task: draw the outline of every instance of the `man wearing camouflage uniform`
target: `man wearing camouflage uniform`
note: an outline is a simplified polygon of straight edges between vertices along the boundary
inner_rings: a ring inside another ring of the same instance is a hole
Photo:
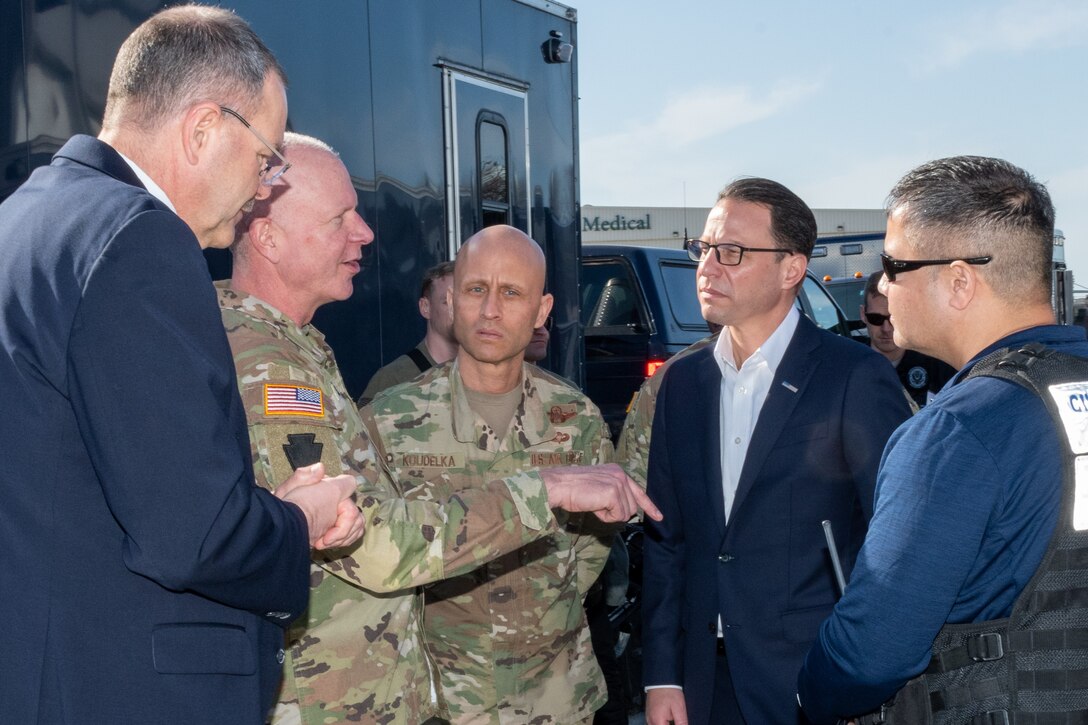
[[[558,487],[535,473],[488,482],[485,488],[454,500],[406,502],[377,461],[327,344],[309,321],[319,305],[350,295],[362,249],[374,236],[356,212],[356,194],[346,170],[333,151],[315,139],[287,133],[284,153],[299,172],[296,179],[245,215],[234,248],[234,279],[218,285],[221,308],[247,413],[257,481],[268,487],[299,466],[321,461],[329,473],[351,473],[360,483],[357,499],[368,526],[365,538],[350,549],[315,554],[309,611],[291,627],[283,690],[272,720],[276,723],[322,723],[353,722],[414,725],[443,710],[432,694],[433,672],[419,639],[421,604],[413,586],[470,570],[480,563],[559,529],[552,512]]]
[[[543,294],[546,261],[537,243],[513,227],[492,226],[469,239],[458,253],[451,296],[455,332],[461,347],[453,363],[431,370],[415,381],[388,389],[363,410],[364,424],[408,497],[441,500],[471,493],[491,479],[541,467],[604,462],[613,456],[608,430],[594,404],[562,380],[522,360],[534,328],[543,324],[551,309],[551,296]],[[485,565],[471,574],[432,585],[425,590],[425,640],[438,666],[452,724],[589,723],[607,696],[583,614],[582,599],[604,565],[612,530],[571,515],[564,529]]]
[[[716,343],[718,331],[680,351],[657,369],[651,377],[645,380],[633,397],[618,439],[616,460],[620,462],[629,476],[645,489],[647,481],[650,439],[657,395],[667,369],[678,360],[709,345]]]

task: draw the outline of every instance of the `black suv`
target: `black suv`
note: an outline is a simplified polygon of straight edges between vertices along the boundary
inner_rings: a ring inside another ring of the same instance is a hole
[[[635,391],[660,363],[709,333],[697,299],[695,278],[697,265],[684,250],[608,244],[582,246],[581,317],[585,337],[586,393],[599,406],[615,437],[622,425],[627,407]],[[811,272],[806,278],[797,301],[799,309],[821,327],[843,335],[850,335],[848,322],[840,308]]]

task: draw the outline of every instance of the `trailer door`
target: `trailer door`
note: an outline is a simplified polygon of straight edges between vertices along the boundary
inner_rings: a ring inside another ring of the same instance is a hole
[[[529,207],[529,145],[527,122],[527,87],[514,81],[483,78],[453,67],[443,67],[443,88],[445,119],[447,229],[450,259],[454,257],[463,241],[484,227],[496,224],[510,224],[531,235]]]

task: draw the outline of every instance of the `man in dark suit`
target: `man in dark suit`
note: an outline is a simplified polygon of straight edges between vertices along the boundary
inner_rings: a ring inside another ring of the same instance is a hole
[[[310,546],[344,546],[362,533],[358,510],[348,498],[355,484],[348,476],[322,480],[319,465],[299,471],[277,492],[292,505],[255,486],[245,422],[231,357],[201,247],[228,245],[241,212],[284,168],[275,147],[284,133],[286,106],[282,69],[244,21],[219,9],[189,6],[163,11],[136,30],[118,53],[100,138],[75,136],[0,207],[0,435],[4,442],[0,481],[0,620],[5,622],[7,656],[0,660],[0,723],[260,723],[274,698],[283,656],[283,630],[307,604]]]
[[[715,344],[678,361],[667,373],[659,393],[651,440],[648,491],[664,513],[664,521],[647,523],[644,584],[644,659],[648,725],[796,724],[805,722],[795,699],[794,680],[806,651],[839,595],[821,521],[832,521],[839,556],[848,575],[873,510],[875,474],[883,447],[891,433],[910,413],[895,374],[880,355],[847,339],[822,331],[798,312],[795,302],[817,234],[814,216],[804,202],[778,182],[747,177],[727,186],[710,214],[702,238],[688,241],[689,254],[700,261],[696,284],[704,318],[725,328]]]

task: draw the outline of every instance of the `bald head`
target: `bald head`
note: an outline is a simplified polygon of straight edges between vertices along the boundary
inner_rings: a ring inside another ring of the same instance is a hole
[[[464,381],[471,389],[499,392],[511,389],[520,377],[522,360],[535,328],[543,325],[552,308],[552,296],[544,293],[546,267],[544,254],[536,242],[515,227],[500,225],[485,228],[466,241],[458,253],[450,295],[455,335],[461,346],[458,356]]]
[[[281,219],[291,214],[293,210],[305,205],[316,195],[320,195],[327,186],[329,176],[340,176],[336,172],[344,167],[337,152],[330,146],[317,138],[293,132],[285,132],[281,151],[294,170],[306,169],[306,173],[298,173],[282,177],[267,198],[255,200],[237,225],[233,252],[245,254],[244,246],[249,242],[248,231],[254,221],[265,218]],[[342,175],[348,175],[345,168]]]
[[[234,285],[237,289],[254,294],[286,314],[301,325],[308,322],[318,307],[332,301],[345,299],[353,293],[352,279],[358,271],[363,246],[373,241],[373,233],[356,211],[357,195],[346,168],[332,148],[315,138],[294,133],[286,133],[282,153],[292,165],[292,174],[284,177],[267,199],[258,200],[240,222],[232,249],[235,254]]]
[[[506,225],[495,225],[487,227],[470,237],[461,247],[455,261],[455,281],[458,274],[475,263],[473,259],[498,254],[502,254],[516,260],[515,265],[520,268],[525,275],[532,278],[538,294],[543,294],[546,272],[546,261],[543,251],[536,241],[517,228]]]

